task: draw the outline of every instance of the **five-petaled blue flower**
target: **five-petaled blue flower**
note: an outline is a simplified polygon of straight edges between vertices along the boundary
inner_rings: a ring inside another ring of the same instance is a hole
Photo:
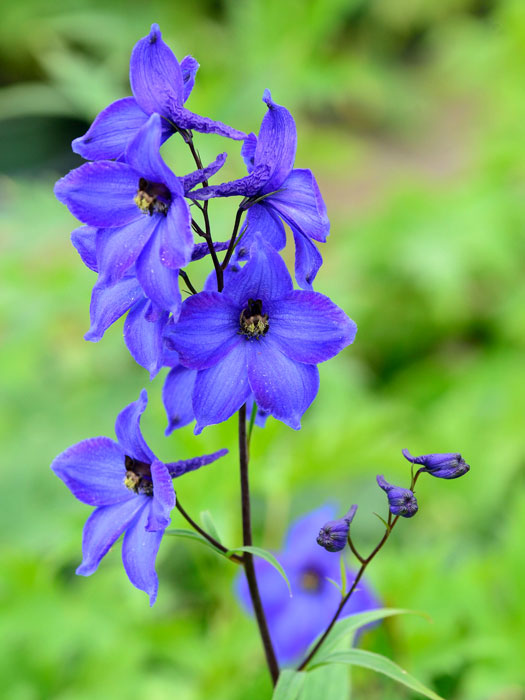
[[[278,251],[285,247],[286,239],[283,221],[289,226],[293,234],[296,248],[295,275],[298,285],[305,289],[311,289],[313,281],[322,262],[322,258],[312,240],[324,242],[329,234],[330,225],[323,199],[311,170],[294,168],[297,137],[294,119],[288,110],[272,101],[270,91],[266,90],[263,97],[268,109],[262,121],[258,139],[253,133],[244,142],[242,153],[249,175],[239,180],[202,188],[190,194],[196,199],[241,195],[258,201],[248,209],[246,229],[238,249],[248,251],[257,233],[262,233],[264,238]]]
[[[400,516],[407,518],[413,517],[418,512],[418,506],[416,498],[414,494],[411,490],[389,484],[382,475],[377,475],[377,484],[386,492],[389,504],[389,510],[393,515]]]
[[[51,467],[81,502],[97,507],[85,524],[83,536],[83,560],[76,573],[87,577],[96,570],[101,560],[121,534],[125,532],[122,548],[122,556],[125,569],[131,583],[149,595],[151,606],[155,602],[158,588],[155,560],[164,531],[170,522],[170,513],[175,505],[175,493],[171,479],[214,461],[225,454],[226,450],[188,460],[165,464],[156,457],[146,443],[140,429],[140,418],[147,404],[147,394],[143,390],[139,399],[125,408],[117,417],[115,428],[118,443],[105,436],[88,439],[74,445],[55,458]]]
[[[225,421],[245,403],[252,393],[259,407],[295,429],[300,429],[300,419],[317,394],[319,383],[318,363],[330,359],[353,341],[356,333],[356,324],[326,296],[312,291],[294,290],[286,265],[274,249],[258,236],[252,247],[250,259],[240,271],[226,280],[223,292],[201,292],[184,301],[178,323],[166,327],[167,340],[179,354],[180,362],[186,367],[198,370],[193,393],[193,408],[197,423],[195,432],[199,433],[204,426]]]
[[[327,626],[341,600],[340,594],[328,578],[336,581],[340,580],[340,563],[339,558],[317,546],[314,539],[323,522],[335,515],[333,506],[324,506],[296,520],[290,527],[284,549],[278,554],[278,558],[289,578],[292,590],[291,598],[282,578],[272,566],[260,558],[254,561],[263,607],[265,611],[272,639],[279,662],[288,663],[297,660],[306,650],[308,646]],[[364,579],[360,583],[344,607],[341,618],[360,612],[381,607],[380,602]],[[246,578],[241,574],[237,580],[237,592],[246,610],[252,611]],[[352,581],[353,572],[348,571],[348,581]]]
[[[403,449],[402,453],[405,458],[412,463],[418,465],[422,465],[418,472],[425,472],[439,478],[449,479],[453,479],[461,477],[469,471],[470,467],[462,457],[460,453],[437,453],[413,457],[407,449]]]
[[[178,129],[188,129],[204,133],[214,133],[237,140],[244,139],[246,134],[217,121],[192,113],[183,106],[192,91],[199,64],[192,56],[186,56],[180,64],[171,49],[163,42],[158,24],[153,24],[149,34],[136,44],[131,55],[130,68],[130,83],[134,97],[127,97],[113,102],[98,115],[85,135],[72,141],[73,150],[88,160],[119,159],[123,157],[130,142],[152,114],[157,112],[162,118],[162,142]]]
[[[347,540],[351,523],[357,510],[358,505],[353,505],[343,518],[326,522],[321,528],[316,540],[319,545],[330,552],[338,552],[343,550],[347,544]]]

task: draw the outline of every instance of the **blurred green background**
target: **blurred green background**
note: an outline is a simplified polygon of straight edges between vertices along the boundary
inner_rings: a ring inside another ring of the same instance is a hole
[[[0,28],[1,249],[0,262],[0,433],[3,475],[0,564],[0,697],[10,700],[117,698],[158,700],[257,700],[270,694],[256,627],[238,608],[231,589],[236,568],[191,542],[165,538],[158,557],[160,592],[154,609],[126,580],[117,545],[91,578],[76,577],[82,526],[90,508],[78,504],[48,468],[52,458],[70,444],[97,434],[113,434],[114,416],[146,386],[151,396],[143,430],[160,457],[171,460],[229,446],[230,456],[176,484],[183,504],[194,515],[209,508],[226,542],[240,544],[234,420],[194,438],[191,425],[165,440],[160,375],[150,386],[146,372],[134,364],[122,343],[122,324],[116,324],[97,346],[83,341],[94,274],[84,268],[68,240],[76,222],[51,194],[54,180],[80,163],[69,146],[102,107],[129,92],[127,74],[130,49],[155,20],[179,58],[191,52],[202,65],[188,107],[247,131],[257,131],[265,109],[260,98],[265,87],[294,113],[299,129],[297,165],[315,170],[333,225],[316,289],[332,296],[359,324],[357,343],[321,368],[321,389],[298,434],[272,420],[253,439],[252,485],[257,543],[276,551],[291,519],[328,500],[361,504],[354,531],[363,549],[376,543],[381,526],[371,512],[384,508],[384,494],[374,485],[377,472],[396,482],[408,478],[401,452],[461,451],[473,469],[464,479],[448,482],[425,477],[418,486],[419,515],[401,525],[368,576],[386,605],[425,610],[433,619],[395,617],[362,638],[364,647],[388,655],[449,700],[523,700],[525,638],[524,582],[525,252],[525,3],[521,0],[269,0],[179,2],[126,0],[26,0],[4,6]],[[355,671],[354,699],[401,700],[415,696],[381,676]],[[204,159],[229,149],[228,177],[243,175],[238,143],[196,136]],[[216,239],[228,238],[236,204],[232,201],[211,203]],[[192,168],[186,154],[173,138],[163,152],[179,174]],[[185,527],[177,512],[174,526]]]

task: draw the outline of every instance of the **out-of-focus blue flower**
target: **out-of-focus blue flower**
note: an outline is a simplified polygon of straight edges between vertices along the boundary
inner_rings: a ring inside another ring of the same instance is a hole
[[[76,574],[87,576],[93,574],[102,559],[121,534],[125,533],[122,548],[122,558],[127,575],[132,584],[149,595],[151,606],[155,602],[158,588],[155,560],[164,531],[171,521],[169,515],[176,503],[172,479],[214,461],[225,454],[226,450],[188,460],[165,464],[157,459],[144,440],[140,428],[140,418],[147,404],[147,393],[143,390],[139,399],[128,406],[118,415],[115,426],[118,443],[106,437],[97,437],[75,444],[55,458],[51,466],[54,472],[81,502],[97,507],[85,524],[83,536],[83,560]]]
[[[237,140],[245,138],[245,134],[222,123],[192,113],[183,106],[191,93],[199,65],[193,57],[187,56],[179,63],[171,50],[163,41],[158,24],[152,24],[149,35],[138,41],[132,52],[130,64],[130,82],[134,97],[127,97],[113,102],[98,115],[85,135],[72,142],[72,150],[88,160],[121,159],[130,143],[152,114],[157,112],[162,118],[162,142],[174,133],[177,127],[205,133],[214,133]]]
[[[262,233],[264,239],[279,251],[287,244],[283,222],[289,226],[293,234],[296,248],[295,277],[300,287],[309,290],[323,260],[313,241],[326,242],[330,227],[325,205],[314,176],[310,170],[294,168],[297,137],[295,122],[288,110],[272,101],[270,90],[265,90],[263,98],[268,110],[263,119],[258,138],[252,133],[244,142],[242,153],[249,175],[239,180],[203,188],[190,194],[196,199],[206,199],[212,197],[238,195],[260,200],[249,208],[246,221],[246,230],[237,249],[237,257],[246,256],[257,233]]]
[[[437,453],[413,457],[407,449],[403,449],[402,453],[407,460],[414,464],[423,465],[419,472],[426,472],[438,478],[450,479],[454,479],[462,476],[468,472],[470,467],[462,457],[460,453]]]
[[[320,530],[317,539],[317,543],[329,552],[338,552],[343,550],[346,546],[350,525],[354,517],[357,510],[357,505],[352,505],[346,515],[339,519],[326,522]]]
[[[159,115],[153,114],[139,131],[126,150],[126,162],[100,161],[85,164],[69,173],[55,184],[55,194],[81,222],[97,228],[96,255],[100,285],[111,286],[120,280],[135,266],[134,273],[147,297],[163,310],[178,314],[181,302],[178,283],[178,270],[190,262],[194,246],[189,206],[185,198],[186,188],[206,179],[223,165],[226,156],[222,153],[210,166],[182,178],[176,177],[160,157],[161,124]]]
[[[303,655],[309,645],[328,625],[341,599],[340,593],[327,579],[340,580],[340,558],[317,546],[315,538],[322,524],[335,515],[333,506],[324,506],[295,521],[289,530],[284,548],[276,555],[290,579],[293,597],[289,596],[285,582],[271,565],[259,558],[254,561],[261,597],[278,660],[282,663],[293,662]],[[345,606],[341,617],[382,606],[365,580],[361,579],[357,588]],[[236,589],[242,603],[247,610],[252,611],[248,588],[244,575],[240,574],[236,584]],[[349,572],[349,584],[355,572]]]
[[[389,509],[392,514],[401,516],[407,518],[413,517],[418,512],[418,506],[416,498],[414,494],[411,490],[389,484],[382,475],[377,475],[377,483],[387,494],[389,505]]]
[[[195,432],[199,433],[205,426],[227,420],[253,394],[259,407],[295,429],[299,429],[301,417],[317,394],[319,381],[317,363],[330,359],[353,341],[356,333],[356,324],[326,296],[310,291],[294,291],[289,273],[279,254],[259,236],[252,247],[250,259],[240,271],[226,280],[223,292],[202,292],[184,300],[179,321],[165,330],[169,343],[179,354],[181,364],[198,372],[193,393],[193,407],[197,423]]]

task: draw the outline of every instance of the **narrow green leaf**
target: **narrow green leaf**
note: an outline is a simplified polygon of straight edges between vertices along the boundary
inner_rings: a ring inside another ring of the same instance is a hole
[[[222,541],[216,526],[211,515],[210,511],[207,510],[200,513],[200,517],[203,524],[205,530],[220,543],[222,544]]]
[[[304,686],[300,695],[300,700],[340,700],[348,698],[350,693],[350,670],[346,665],[330,664],[308,672],[305,679]]]
[[[343,593],[341,588],[339,584],[333,579],[329,577],[325,577],[325,579],[335,586],[338,591],[341,595],[343,598]]]
[[[211,543],[205,538],[199,534],[190,530],[182,529],[171,529],[165,531],[165,535],[175,536],[192,540],[204,545],[216,553],[222,556],[227,556],[218,549]]]
[[[386,520],[381,516],[378,513],[374,512],[373,514],[384,524],[387,530],[389,530],[389,526]]]
[[[282,566],[281,565],[272,553],[262,548],[253,546],[245,546],[236,548],[228,550],[226,556],[232,553],[243,552],[248,552],[265,560],[273,566],[280,574],[287,584],[290,595],[292,598],[292,593],[289,580]]]
[[[351,615],[340,620],[336,623],[321,648],[314,657],[311,664],[319,663],[323,659],[332,652],[342,639],[351,635],[358,629],[365,625],[394,615],[411,614],[419,615],[429,619],[427,615],[421,612],[404,609],[386,608],[380,608]],[[310,650],[315,645],[320,635],[310,644]]]
[[[346,594],[347,590],[347,573],[345,561],[343,555],[341,555],[340,558],[341,581],[341,591],[343,598]]]
[[[272,697],[272,700],[297,700],[297,699],[305,681],[307,675],[306,672],[298,672],[291,669],[285,669],[280,672],[279,678]]]
[[[343,651],[335,651],[319,663],[313,662],[312,668],[319,666],[330,664],[345,664],[353,666],[358,666],[372,670],[387,676],[411,689],[432,700],[445,700],[428,688],[402,668],[386,657],[375,653],[359,649],[350,649]]]

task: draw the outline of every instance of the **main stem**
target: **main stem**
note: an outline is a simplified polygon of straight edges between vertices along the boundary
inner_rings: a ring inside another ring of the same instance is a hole
[[[273,647],[258,587],[253,560],[253,554],[245,552],[243,558],[245,571],[252,603],[264,648],[267,663],[272,679],[273,685],[276,685],[279,675],[279,667]],[[243,546],[252,546],[252,537],[248,466],[249,461],[246,428],[246,405],[239,410],[239,449],[241,493],[243,540]]]

